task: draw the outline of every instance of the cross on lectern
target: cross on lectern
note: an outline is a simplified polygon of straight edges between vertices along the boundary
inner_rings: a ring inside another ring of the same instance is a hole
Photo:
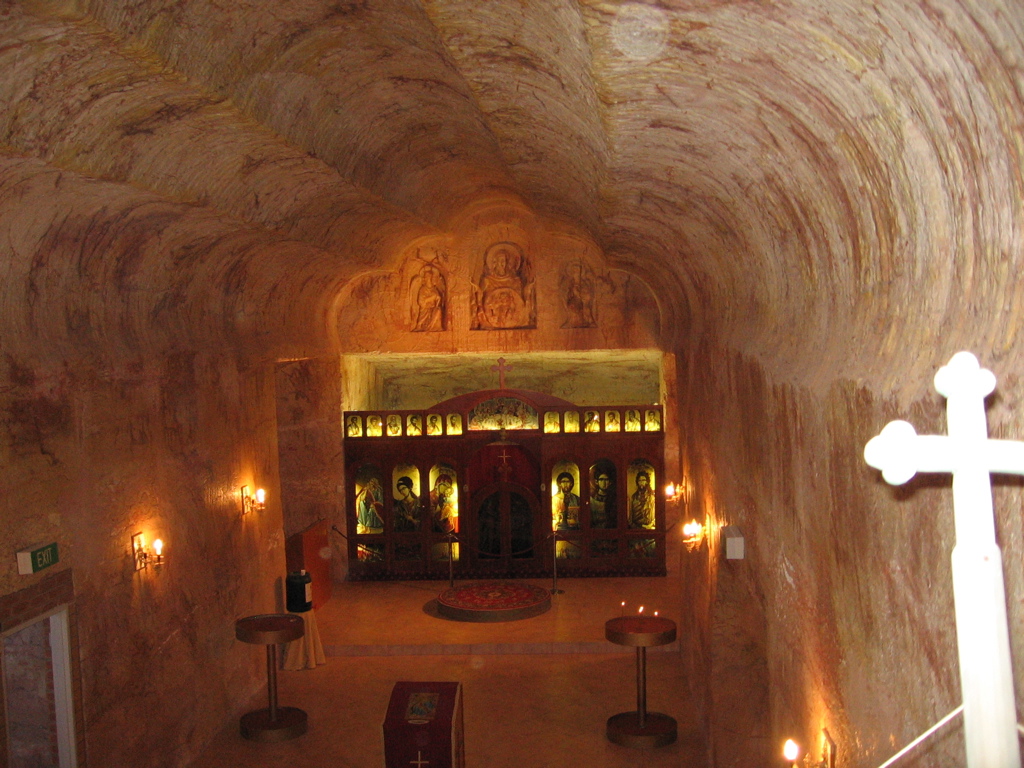
[[[498,364],[490,367],[492,371],[498,372],[499,376],[499,389],[505,389],[505,373],[513,369],[513,366],[505,364],[505,359],[502,357],[498,359]]]
[[[425,765],[429,765],[429,761],[422,760],[422,754],[420,750],[417,751],[417,760],[411,760],[409,764],[417,766],[417,768],[421,768]]]
[[[982,368],[970,352],[960,352],[938,371],[934,379],[936,390],[947,398],[948,435],[917,435],[913,426],[904,421],[892,421],[863,449],[866,463],[883,471],[884,480],[897,486],[910,480],[918,472],[952,472],[956,544],[952,553],[953,580],[967,760],[969,768],[1020,768],[1020,760],[1001,553],[996,542],[990,476],[991,472],[1024,475],[1024,442],[988,439],[984,400],[995,388],[995,375]]]

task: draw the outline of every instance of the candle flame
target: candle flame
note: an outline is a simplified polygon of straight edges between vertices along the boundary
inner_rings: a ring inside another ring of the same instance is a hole
[[[784,745],[783,754],[786,760],[793,761],[797,759],[799,752],[799,747],[795,741],[788,738]]]
[[[640,614],[642,614],[644,610],[644,606],[640,606],[638,612]]]

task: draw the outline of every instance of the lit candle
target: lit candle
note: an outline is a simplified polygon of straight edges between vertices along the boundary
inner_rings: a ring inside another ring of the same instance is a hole
[[[638,614],[642,614],[644,610],[644,606],[640,605],[642,606],[639,607]]]
[[[656,618],[659,614],[659,612],[658,611],[654,611],[654,615]]]
[[[164,545],[162,539],[156,539],[153,543],[154,552],[157,557],[161,556],[163,547]]]
[[[624,610],[626,603],[625,601],[622,601],[620,605],[620,615],[624,615]]]

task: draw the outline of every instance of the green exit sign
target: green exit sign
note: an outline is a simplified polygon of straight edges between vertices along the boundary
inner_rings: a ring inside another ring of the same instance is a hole
[[[58,544],[54,542],[47,545],[27,549],[17,552],[19,574],[26,575],[38,572],[55,564],[59,561]]]

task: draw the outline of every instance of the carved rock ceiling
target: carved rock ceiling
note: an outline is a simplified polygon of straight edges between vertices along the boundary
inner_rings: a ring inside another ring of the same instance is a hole
[[[106,350],[247,344],[268,355],[314,354],[327,348],[325,328],[340,290],[353,275],[386,265],[389,257],[417,237],[440,233],[472,206],[493,198],[517,202],[596,241],[614,265],[642,278],[660,294],[667,346],[681,350],[708,337],[758,357],[778,373],[812,377],[817,370],[868,375],[897,349],[970,345],[1004,351],[1016,343],[1021,309],[1022,164],[1024,9],[1019,2],[804,1],[615,3],[596,0],[238,0],[10,0],[0,5],[0,219],[8,277],[1,309],[7,344],[22,337],[26,356],[45,343]]]

